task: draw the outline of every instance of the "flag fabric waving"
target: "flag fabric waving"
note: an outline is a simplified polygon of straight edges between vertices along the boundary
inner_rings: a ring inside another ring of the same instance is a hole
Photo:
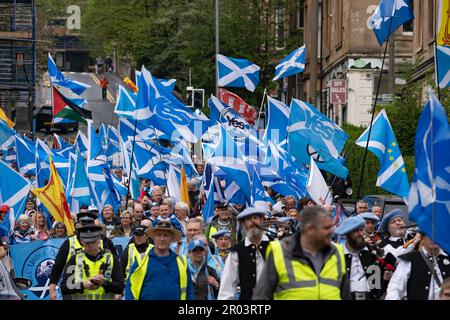
[[[53,94],[53,117],[64,118],[74,120],[82,123],[87,125],[86,119],[92,119],[92,112],[86,109],[80,107],[67,98],[63,95],[62,95],[54,86],[52,90]]]
[[[293,75],[304,71],[306,61],[306,57],[305,46],[303,46],[293,51],[280,62],[275,68],[275,76],[272,81],[275,81],[281,79],[285,77]]]
[[[218,85],[221,87],[242,87],[254,93],[254,91],[259,82],[259,77],[260,67],[245,59],[241,59],[228,57],[218,54],[216,58],[217,59],[218,73]]]
[[[268,104],[266,114],[266,122],[267,124],[265,133],[263,138],[263,142],[266,143],[270,141],[277,145],[284,146],[287,142],[287,133],[286,129],[288,125],[289,121],[290,110],[288,106],[282,102],[267,96],[267,100]]]
[[[52,57],[49,52],[48,57],[48,70],[50,77],[52,85],[58,85],[67,88],[76,94],[81,95],[86,89],[91,87],[91,86],[65,77],[60,71],[57,67]]]
[[[371,17],[370,16],[369,24],[373,30],[380,45],[382,45],[396,29],[414,18],[412,7],[409,0],[381,0],[379,5]]]
[[[35,188],[31,190],[39,199],[41,202],[47,209],[55,220],[55,221],[64,223],[66,227],[68,235],[72,235],[74,232],[74,226],[71,215],[68,203],[64,192],[63,185],[50,155],[50,178],[48,182],[44,187],[40,188]]]
[[[312,156],[319,168],[342,178],[346,179],[348,175],[348,169],[343,165],[343,161],[339,154],[343,149],[348,138],[348,134],[309,103],[301,101],[296,99],[292,99],[290,110],[290,115],[288,129],[288,151],[301,163],[308,165],[310,164],[310,157]]]
[[[443,107],[433,93],[430,93],[430,98],[420,116],[416,132],[415,147],[415,171],[409,194],[409,218],[419,224],[420,229],[424,231],[430,238],[450,255],[450,161],[448,156],[442,154],[443,150],[450,150],[450,131],[446,113]]]
[[[21,213],[25,210],[25,206],[31,186],[27,179],[26,179],[2,161],[0,159],[0,203],[7,205],[11,208],[0,225],[0,237],[6,236],[10,236],[13,232],[15,226],[15,222]]]
[[[435,51],[435,57],[436,61],[435,65],[436,69],[436,79],[437,85],[441,88],[445,88],[450,87],[450,46],[436,46]]]
[[[371,132],[368,150],[372,152],[380,161],[380,171],[379,169],[376,185],[387,191],[403,197],[407,197],[409,193],[409,181],[402,155],[390,123],[387,117],[385,110],[383,109],[373,122]],[[370,127],[368,127],[357,140],[356,144],[361,147],[365,148],[367,144],[368,134]]]

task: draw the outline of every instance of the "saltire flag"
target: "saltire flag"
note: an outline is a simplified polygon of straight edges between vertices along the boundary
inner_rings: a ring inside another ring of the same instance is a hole
[[[319,168],[335,175],[345,180],[348,175],[348,169],[344,166],[340,153],[343,149],[348,138],[348,134],[332,121],[320,112],[311,104],[296,99],[292,99],[290,110],[290,115],[288,129],[288,146],[287,150],[301,163],[308,165],[310,164],[310,157],[312,156]]]
[[[283,149],[275,145],[271,142],[269,142],[269,146],[271,153],[269,165],[272,167],[273,172],[285,182],[289,189],[295,191],[299,198],[305,197],[308,178],[308,171],[303,164],[298,164],[293,156]],[[274,189],[282,190],[276,192],[283,193],[288,191],[283,183],[276,183],[278,186],[270,186]]]
[[[78,95],[81,95],[86,89],[91,87],[91,86],[65,77],[60,71],[56,65],[52,57],[49,52],[48,57],[48,70],[50,77],[52,85],[58,85],[66,88]]]
[[[13,145],[15,141],[15,137],[17,133],[16,131],[8,126],[6,122],[0,119],[0,142],[1,148],[2,150],[6,150],[11,146]]]
[[[10,167],[4,162],[0,160],[0,203],[7,205],[11,208],[0,225],[0,237],[4,236],[8,237],[12,235],[15,226],[15,222],[19,215],[24,211],[29,192],[32,186],[27,179],[26,179]]]
[[[215,214],[215,208],[214,203],[215,205],[214,198],[215,200],[214,183],[214,174],[212,174],[211,177],[209,188],[206,198],[206,202],[203,208],[203,212],[202,213],[203,217],[203,221],[207,224],[211,222]]]
[[[167,183],[166,194],[177,202],[181,201],[181,192],[180,185],[181,177],[181,173],[178,168],[172,165],[169,165],[169,168],[167,178]]]
[[[290,110],[288,106],[282,102],[268,96],[267,97],[267,102],[268,104],[266,114],[266,130],[262,140],[266,145],[268,140],[276,145],[283,146],[287,145],[287,127],[289,122],[289,118]]]
[[[409,194],[408,209],[409,207],[409,219],[418,223],[421,230],[444,250],[450,255],[450,158],[442,153],[445,150],[450,150],[450,131],[446,113],[439,101],[431,91],[429,99],[419,119],[415,141],[415,171]]]
[[[7,116],[2,108],[0,108],[0,120],[1,120],[5,121],[7,125],[11,128],[13,128],[15,125]]]
[[[379,5],[369,20],[369,24],[373,30],[380,45],[382,45],[390,35],[396,31],[398,27],[402,26],[405,23],[414,19],[413,10],[409,0],[381,0]]]
[[[152,140],[156,139],[155,130],[141,121],[136,121],[128,119],[119,118],[118,130],[121,138],[124,142],[130,142],[132,143],[134,135],[144,141]],[[136,125],[136,131],[135,128],[135,123]]]
[[[159,82],[170,91],[174,91],[175,86],[176,82],[176,79],[167,79],[169,80],[163,79],[158,79]]]
[[[233,58],[218,54],[216,57],[217,62],[218,74],[218,85],[221,87],[238,87],[245,88],[253,93],[255,89],[259,82],[259,77],[260,67],[245,59]]]
[[[133,120],[136,119],[141,120],[137,111],[136,110],[136,106],[137,94],[129,90],[123,86],[119,85],[114,113],[116,113],[118,117],[123,117],[128,118]],[[149,115],[144,117],[144,119],[148,119]]]
[[[54,138],[54,149],[66,149],[71,147],[73,146],[69,143],[65,141],[65,140],[55,133],[53,134]]]
[[[306,60],[305,45],[301,46],[303,47],[298,48],[293,51],[282,60],[275,68],[275,76],[272,81],[275,81],[281,79],[285,77],[297,74],[304,71],[305,67]]]
[[[63,95],[54,87],[52,87],[53,99],[53,117],[65,118],[77,121],[87,125],[86,119],[92,119],[92,112],[86,109],[80,107],[67,98]]]
[[[20,173],[26,175],[36,175],[36,165],[35,160],[36,154],[36,150],[34,142],[30,142],[16,135],[16,142],[17,164]]]
[[[75,145],[77,150],[82,154],[86,152],[88,148],[88,140],[86,136],[83,132],[79,131],[78,132],[75,141]]]
[[[251,202],[251,189],[250,178],[246,162],[242,154],[234,140],[225,130],[222,126],[221,128],[221,132],[218,144],[212,156],[208,162],[211,164],[215,165],[221,169],[226,173],[228,178],[234,180],[244,193],[248,202]]]
[[[437,85],[441,88],[445,88],[450,87],[450,46],[435,46],[435,55],[436,63],[435,61],[436,75],[436,79]]]
[[[270,211],[270,209],[267,203],[272,201],[268,200],[268,197],[265,190],[259,177],[256,168],[253,172],[252,187],[252,206],[256,208],[256,207],[260,208],[264,210]]]
[[[5,162],[9,164],[16,163],[17,161],[17,155],[15,146],[11,146],[5,150],[2,150],[2,158]]]
[[[45,206],[52,216],[57,222],[63,222],[65,225],[69,236],[73,234],[75,230],[70,211],[69,206],[66,199],[62,183],[57,172],[51,156],[50,157],[50,178],[47,185],[41,188],[35,188],[30,191],[41,201],[41,203]]]
[[[71,185],[68,189],[68,198],[72,212],[77,213],[82,205],[90,205],[93,203],[92,198],[94,198],[92,189],[88,178],[86,166],[85,162],[80,153],[78,151],[76,159],[75,169]]]
[[[167,134],[168,136],[182,139],[195,144],[207,129],[209,124],[209,120],[206,116],[197,114],[190,109],[181,102],[165,87],[143,66],[138,84],[139,90],[136,104],[137,108],[148,109],[149,118],[145,122],[157,129]]]
[[[368,149],[380,160],[380,168],[378,175],[376,186],[380,187],[387,191],[402,197],[407,197],[410,189],[409,182],[403,158],[392,128],[384,108],[373,121]],[[365,148],[367,144],[369,127],[361,135],[356,141],[356,145]]]

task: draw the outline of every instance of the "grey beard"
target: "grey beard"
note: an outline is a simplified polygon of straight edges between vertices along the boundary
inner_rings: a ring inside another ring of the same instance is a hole
[[[256,227],[252,227],[246,232],[246,236],[251,240],[259,240],[261,239],[264,232],[264,231]]]

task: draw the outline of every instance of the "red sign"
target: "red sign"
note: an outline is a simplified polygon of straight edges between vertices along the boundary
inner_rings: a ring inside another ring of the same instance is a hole
[[[224,89],[219,89],[219,99],[226,104],[231,107],[237,112],[242,115],[245,120],[252,126],[254,125],[258,115],[255,109],[244,101],[244,100],[237,95],[231,92]]]
[[[345,79],[334,79],[332,80],[331,81],[331,94],[330,103],[334,105],[345,104],[347,103],[347,84]]]

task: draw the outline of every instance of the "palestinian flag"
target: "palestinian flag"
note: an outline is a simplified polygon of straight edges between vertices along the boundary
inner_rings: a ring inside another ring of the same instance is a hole
[[[53,117],[65,118],[80,122],[87,125],[86,119],[92,119],[92,114],[89,110],[82,108],[68,99],[68,98],[63,95],[53,86]]]

